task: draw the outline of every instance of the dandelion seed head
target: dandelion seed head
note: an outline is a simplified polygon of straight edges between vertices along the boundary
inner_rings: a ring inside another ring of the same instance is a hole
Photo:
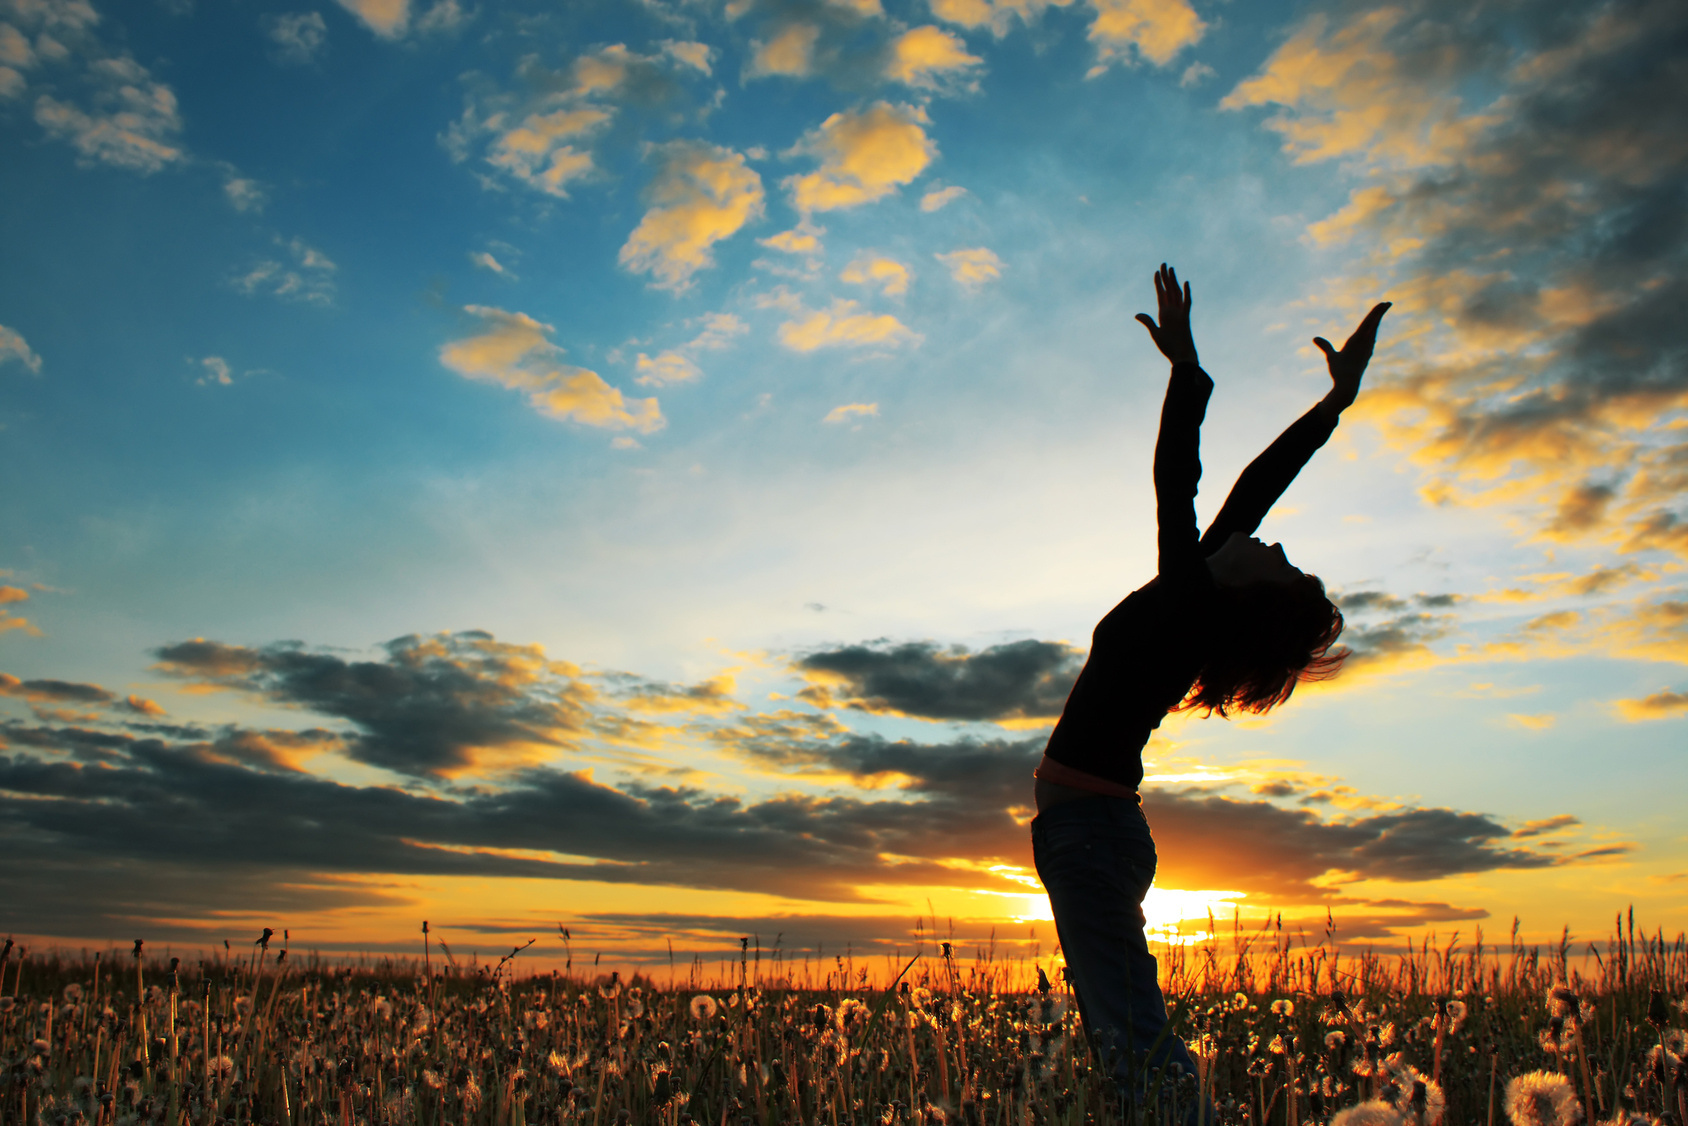
[[[63,990],[63,996],[66,1001],[73,1004],[80,1001],[83,994],[82,986],[76,983],[70,983],[65,986]]]
[[[1287,1018],[1293,1017],[1295,1010],[1294,1001],[1287,999],[1280,999],[1272,1002],[1271,1011],[1274,1015]]]
[[[1404,1120],[1395,1107],[1381,1100],[1374,1100],[1341,1110],[1331,1119],[1331,1126],[1405,1126]]]
[[[1456,1030],[1464,1021],[1468,1014],[1467,1006],[1463,1001],[1454,1000],[1447,1002],[1446,1011],[1451,1027]]]
[[[1512,1078],[1505,1088],[1504,1109],[1514,1126],[1573,1126],[1582,1112],[1574,1090],[1568,1078],[1556,1073],[1534,1071]]]
[[[690,1013],[693,1019],[699,1021],[706,1021],[713,1018],[718,1011],[718,1005],[715,999],[707,994],[698,994],[691,999],[689,1007]]]
[[[1563,984],[1558,984],[1549,989],[1546,996],[1546,1002],[1550,1015],[1554,1017],[1566,1017],[1578,1011],[1580,1001],[1577,994]]]

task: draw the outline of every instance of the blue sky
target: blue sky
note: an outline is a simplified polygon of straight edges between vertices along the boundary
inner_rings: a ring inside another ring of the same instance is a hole
[[[1152,573],[1149,455],[1166,370],[1131,315],[1150,308],[1152,268],[1170,260],[1194,283],[1197,344],[1218,386],[1203,434],[1207,515],[1241,467],[1326,388],[1312,334],[1341,338],[1373,299],[1395,300],[1364,395],[1264,529],[1338,593],[1349,618],[1350,672],[1261,722],[1173,721],[1153,745],[1147,806],[1162,842],[1166,925],[1232,905],[1311,918],[1330,906],[1366,939],[1477,925],[1586,930],[1632,900],[1661,926],[1683,926],[1684,535],[1683,138],[1671,52],[1686,22],[1670,5],[1235,4],[1190,0],[641,3],[542,7],[378,2],[312,7],[6,0],[0,18],[0,474],[0,695],[9,849],[43,862],[8,874],[6,928],[51,939],[219,938],[226,914],[265,926],[282,917],[326,947],[395,943],[423,916],[488,934],[567,912],[633,958],[671,932],[704,949],[760,919],[820,941],[893,941],[925,902],[975,928],[1040,914],[1023,847],[1030,768],[1098,617]],[[53,863],[98,868],[111,899],[62,897]],[[228,838],[261,814],[275,825],[251,855]],[[119,821],[142,843],[111,859]]]

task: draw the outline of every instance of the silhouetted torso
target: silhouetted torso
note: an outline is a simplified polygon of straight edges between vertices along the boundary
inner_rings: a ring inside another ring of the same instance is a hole
[[[1199,434],[1213,383],[1196,364],[1174,364],[1164,404],[1154,460],[1160,568],[1157,577],[1122,600],[1094,629],[1092,649],[1046,748],[1046,757],[1065,766],[1136,791],[1143,777],[1142,749],[1167,713],[1186,696],[1202,667],[1216,609],[1216,589],[1205,562],[1234,532],[1250,535],[1313,454],[1327,441],[1335,426],[1314,408],[1297,420],[1245,469],[1207,532],[1199,533],[1193,505],[1200,477]]]

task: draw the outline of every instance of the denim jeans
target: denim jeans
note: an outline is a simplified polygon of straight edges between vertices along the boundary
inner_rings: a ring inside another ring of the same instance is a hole
[[[1169,1063],[1178,1063],[1193,1077],[1199,1073],[1184,1043],[1167,1028],[1165,1001],[1158,984],[1158,963],[1147,947],[1142,902],[1153,881],[1157,862],[1155,846],[1140,804],[1130,799],[1098,795],[1057,804],[1036,816],[1031,827],[1036,869],[1049,897],[1068,972],[1090,1042],[1127,1092],[1143,1084],[1145,1067],[1166,1069]]]

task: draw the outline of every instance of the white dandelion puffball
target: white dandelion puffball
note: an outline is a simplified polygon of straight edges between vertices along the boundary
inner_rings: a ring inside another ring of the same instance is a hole
[[[1331,1120],[1331,1126],[1405,1126],[1405,1121],[1395,1107],[1381,1100],[1372,1100],[1339,1111]]]
[[[1505,1111],[1515,1126],[1572,1126],[1581,1116],[1581,1108],[1569,1079],[1556,1073],[1535,1071],[1512,1078],[1507,1084],[1504,1102]]]
[[[718,1010],[718,1005],[714,998],[707,994],[700,994],[693,997],[690,1003],[690,1012],[694,1020],[705,1021],[714,1017]]]

